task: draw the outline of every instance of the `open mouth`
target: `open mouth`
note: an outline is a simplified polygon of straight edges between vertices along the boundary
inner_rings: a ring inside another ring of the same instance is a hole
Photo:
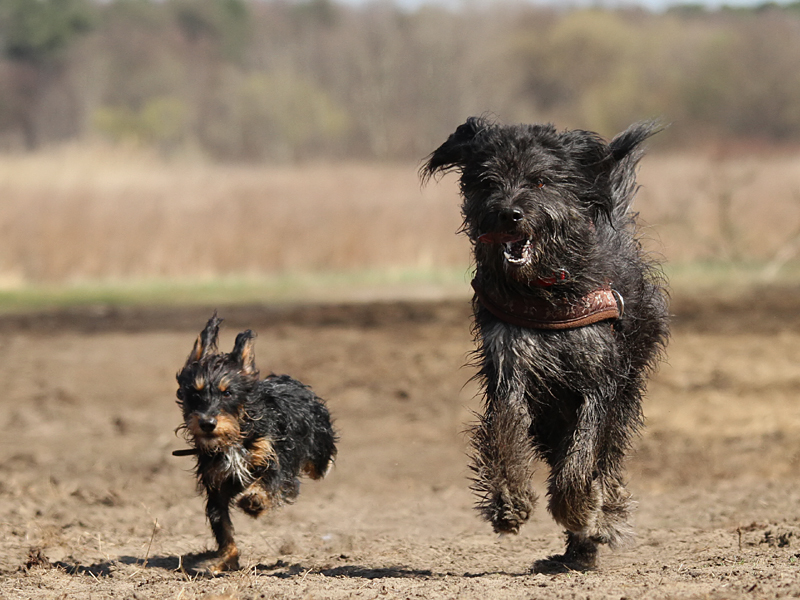
[[[210,434],[201,433],[203,434],[195,434],[194,441],[196,446],[204,448],[216,446],[218,442],[217,436]]]
[[[196,437],[194,440],[194,445],[199,454],[216,454],[224,452],[237,445],[234,440],[220,436],[209,435],[211,436]]]
[[[524,239],[513,242],[505,243],[503,253],[507,262],[517,265],[521,265],[529,262],[531,255],[531,243],[530,239]]]
[[[514,265],[523,265],[530,261],[532,248],[531,239],[520,233],[496,232],[481,234],[478,238],[478,242],[489,244],[502,244],[503,248],[503,254],[506,261]]]

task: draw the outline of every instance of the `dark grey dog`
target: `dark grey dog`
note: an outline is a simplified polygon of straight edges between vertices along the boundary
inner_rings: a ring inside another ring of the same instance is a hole
[[[534,509],[536,497],[531,485],[532,463],[538,457],[551,468],[548,481],[549,511],[567,531],[567,553],[539,563],[541,568],[594,568],[599,544],[618,544],[630,531],[628,518],[632,502],[623,482],[624,457],[643,422],[641,400],[647,378],[668,339],[667,296],[661,269],[642,252],[631,207],[636,190],[635,178],[641,143],[659,129],[655,123],[637,123],[608,142],[588,131],[557,131],[552,125],[497,125],[483,118],[469,118],[430,156],[420,172],[424,182],[437,173],[458,170],[463,203],[464,230],[473,243],[476,271],[473,283],[477,366],[485,395],[485,410],[473,431],[474,489],[479,497],[478,508],[496,531],[516,533]]]

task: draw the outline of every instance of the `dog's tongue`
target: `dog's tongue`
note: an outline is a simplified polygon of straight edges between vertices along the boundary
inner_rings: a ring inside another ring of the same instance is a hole
[[[499,232],[491,232],[480,235],[478,238],[479,242],[488,244],[511,243],[517,242],[523,240],[525,236],[519,233]]]

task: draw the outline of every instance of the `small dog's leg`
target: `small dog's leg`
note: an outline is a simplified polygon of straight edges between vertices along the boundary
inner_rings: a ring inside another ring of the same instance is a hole
[[[487,398],[486,409],[473,431],[472,445],[474,450],[472,470],[476,473],[472,488],[479,496],[478,509],[498,533],[518,533],[520,526],[528,520],[534,509],[536,497],[531,485],[533,451],[528,433],[531,420],[527,405],[512,396],[503,400]]]
[[[211,527],[218,545],[218,555],[219,561],[209,568],[210,572],[217,573],[239,569],[239,553],[234,540],[234,532],[229,511],[229,498],[221,494],[209,492],[206,510]]]

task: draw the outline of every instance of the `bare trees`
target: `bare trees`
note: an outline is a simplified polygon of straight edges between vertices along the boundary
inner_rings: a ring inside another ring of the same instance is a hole
[[[39,144],[40,138],[36,120],[42,108],[41,103],[45,94],[53,88],[63,73],[67,48],[75,38],[88,32],[92,26],[93,17],[92,8],[87,0],[43,0],[36,2],[21,0],[0,0],[0,51],[5,59],[0,67],[2,107],[0,122],[5,129],[19,129],[26,149],[35,149]]]
[[[410,12],[381,1],[352,7],[325,0],[116,0],[93,3],[89,0],[0,0],[0,146],[36,147],[39,143],[94,135],[156,147],[166,153],[191,149],[216,158],[281,161],[320,157],[418,159],[466,115],[490,112],[509,122],[544,120],[611,133],[633,119],[660,115],[674,123],[661,144],[727,139],[796,140],[800,132],[800,12],[795,5],[746,11],[723,9],[712,12],[680,9],[658,15],[641,10],[560,10],[517,4],[466,5],[457,11],[429,5]]]

